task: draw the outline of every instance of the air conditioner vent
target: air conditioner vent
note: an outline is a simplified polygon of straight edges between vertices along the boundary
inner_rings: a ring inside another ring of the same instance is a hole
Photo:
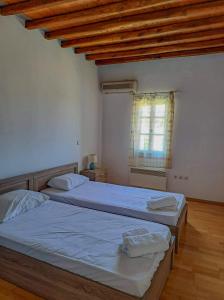
[[[106,94],[113,93],[136,93],[137,89],[137,81],[113,81],[111,82],[102,82],[101,85],[101,91],[104,93],[108,93]]]

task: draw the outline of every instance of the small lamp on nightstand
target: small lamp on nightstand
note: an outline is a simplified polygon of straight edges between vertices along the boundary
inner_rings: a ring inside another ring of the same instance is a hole
[[[88,167],[90,170],[94,170],[96,169],[97,159],[97,155],[95,154],[91,154],[89,155],[88,156]]]

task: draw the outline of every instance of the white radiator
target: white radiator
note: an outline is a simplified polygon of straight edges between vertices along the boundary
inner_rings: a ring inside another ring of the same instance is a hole
[[[166,171],[158,170],[153,170],[131,167],[129,170],[129,185],[137,187],[140,187],[152,189],[166,191],[167,189],[167,176]]]

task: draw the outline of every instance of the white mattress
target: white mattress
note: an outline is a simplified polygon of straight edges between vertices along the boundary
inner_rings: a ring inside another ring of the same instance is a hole
[[[107,213],[79,207],[67,205],[53,201],[47,201],[43,205],[0,225],[0,245],[6,247],[77,274],[122,291],[129,294],[141,297],[149,287],[152,278],[160,262],[164,256],[164,252],[148,255],[138,258],[129,258],[119,251],[119,246],[122,241],[121,235],[124,231],[136,228],[143,227],[147,228],[152,231],[161,232],[166,239],[170,240],[171,235],[168,227],[166,226],[145,221]]]
[[[50,199],[69,204],[108,212],[133,217],[158,223],[175,226],[177,223],[182,210],[186,202],[184,195],[146,189],[115,185],[113,184],[104,183],[89,181],[69,191],[65,191],[49,188],[42,191],[52,198]],[[178,202],[178,211],[173,211],[149,210],[147,207],[147,202],[151,196],[156,196],[156,195],[160,196],[167,195],[174,195]]]

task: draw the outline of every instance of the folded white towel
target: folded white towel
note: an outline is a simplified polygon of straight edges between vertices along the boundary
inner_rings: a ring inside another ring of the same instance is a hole
[[[121,246],[121,250],[128,256],[132,258],[142,256],[148,254],[152,254],[158,252],[162,252],[166,251],[169,247],[169,244],[167,240],[159,233],[147,233],[147,234],[132,236],[127,236],[123,238],[123,243]]]
[[[136,229],[130,230],[126,232],[125,231],[122,235],[123,239],[126,237],[137,236],[146,234],[150,233],[148,229],[142,228],[138,228]]]
[[[153,197],[149,200],[147,202],[147,207],[151,209],[158,209],[170,207],[174,207],[178,205],[178,203],[175,197],[173,196],[165,196],[167,197],[163,197],[157,198]]]
[[[167,212],[172,211],[177,211],[178,209],[178,204],[176,204],[176,205],[164,207],[156,209],[156,210],[161,211],[165,211],[163,212],[169,211]]]

